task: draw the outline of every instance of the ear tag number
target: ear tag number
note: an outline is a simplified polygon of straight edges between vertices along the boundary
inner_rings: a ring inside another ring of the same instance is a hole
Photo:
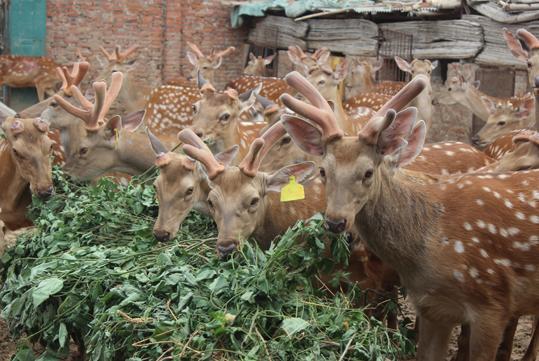
[[[281,190],[280,197],[280,202],[286,202],[300,200],[305,199],[304,189],[303,185],[296,182],[295,176],[289,176],[289,183],[284,186]]]

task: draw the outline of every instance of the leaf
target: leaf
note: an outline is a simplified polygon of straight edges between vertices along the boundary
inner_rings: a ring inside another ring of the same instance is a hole
[[[63,348],[65,345],[68,337],[68,333],[66,325],[63,323],[61,323],[59,329],[58,337],[60,346],[61,347]]]
[[[212,292],[217,292],[228,285],[228,283],[226,279],[222,276],[220,276],[214,280],[208,287]]]
[[[32,293],[33,303],[34,307],[36,308],[44,302],[51,296],[57,293],[62,290],[63,286],[63,280],[56,278],[50,278],[40,282],[40,284],[34,289]]]
[[[298,332],[305,330],[306,328],[310,326],[310,323],[300,318],[287,318],[283,320],[281,327],[286,333],[289,337],[297,333]]]
[[[28,346],[24,346],[20,349],[19,349],[15,356],[14,355],[13,361],[35,361],[35,357],[33,352]]]
[[[193,294],[192,292],[188,292],[187,294],[180,298],[178,309],[180,311],[189,303],[193,296]]]

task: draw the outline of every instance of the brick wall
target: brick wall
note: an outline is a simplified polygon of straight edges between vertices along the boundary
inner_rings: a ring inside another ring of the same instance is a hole
[[[175,77],[187,75],[192,67],[185,57],[187,40],[196,43],[204,53],[210,52],[213,47],[220,49],[229,46],[234,46],[240,50],[248,32],[244,29],[231,29],[229,23],[229,9],[222,6],[219,0],[51,0],[47,2],[47,53],[59,62],[68,63],[76,60],[76,49],[81,48],[83,55],[90,55],[90,61],[94,70],[100,67],[96,58],[100,44],[111,50],[118,44],[124,49],[137,43],[140,47],[136,69],[137,75],[143,80],[151,84],[156,85]],[[226,80],[241,75],[242,65],[237,56],[224,61],[221,70],[217,74],[217,85],[222,86]]]

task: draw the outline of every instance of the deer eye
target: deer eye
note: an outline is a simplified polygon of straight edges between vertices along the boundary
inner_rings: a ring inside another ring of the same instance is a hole
[[[198,112],[198,108],[197,104],[193,104],[192,106],[192,110],[193,114],[197,114]]]
[[[192,187],[190,187],[186,190],[185,195],[185,196],[189,196],[193,194],[194,190],[194,188]]]
[[[282,145],[285,145],[290,143],[291,142],[291,138],[289,137],[284,137],[281,142]]]
[[[228,113],[224,113],[220,115],[219,120],[221,122],[227,122],[230,118],[230,114]]]
[[[212,201],[209,199],[208,198],[207,202],[210,209],[211,210],[215,209],[214,208],[214,205]]]
[[[499,126],[503,126],[506,125],[506,122],[504,121],[500,121],[496,124]]]
[[[373,174],[373,170],[372,169],[368,169],[365,173],[364,175],[364,179],[367,180],[371,178],[372,178]]]
[[[531,68],[532,67],[532,63],[533,62],[529,61],[527,63],[528,68]]]
[[[16,157],[20,159],[24,159],[24,158],[16,149],[12,149],[13,153],[15,156]]]
[[[320,80],[319,82],[318,80],[318,85],[324,85],[326,83],[325,80]]]
[[[253,207],[257,205],[259,201],[259,197],[255,197],[251,200],[250,205],[252,207]]]
[[[79,154],[79,155],[83,156],[87,154],[88,152],[88,148],[86,147],[82,147],[81,149],[80,147]]]
[[[324,168],[320,168],[319,171],[321,178],[325,178],[326,177],[326,173]]]
[[[54,101],[50,103],[50,105],[52,108],[56,108],[60,105],[56,102]]]

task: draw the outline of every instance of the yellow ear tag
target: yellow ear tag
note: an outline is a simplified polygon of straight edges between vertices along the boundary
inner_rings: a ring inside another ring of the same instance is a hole
[[[118,147],[119,139],[119,133],[118,128],[114,128],[115,140],[115,144],[116,148]]]
[[[284,186],[281,190],[280,197],[280,202],[286,202],[300,200],[305,199],[304,189],[303,185],[296,182],[295,176],[289,176],[289,183]]]

